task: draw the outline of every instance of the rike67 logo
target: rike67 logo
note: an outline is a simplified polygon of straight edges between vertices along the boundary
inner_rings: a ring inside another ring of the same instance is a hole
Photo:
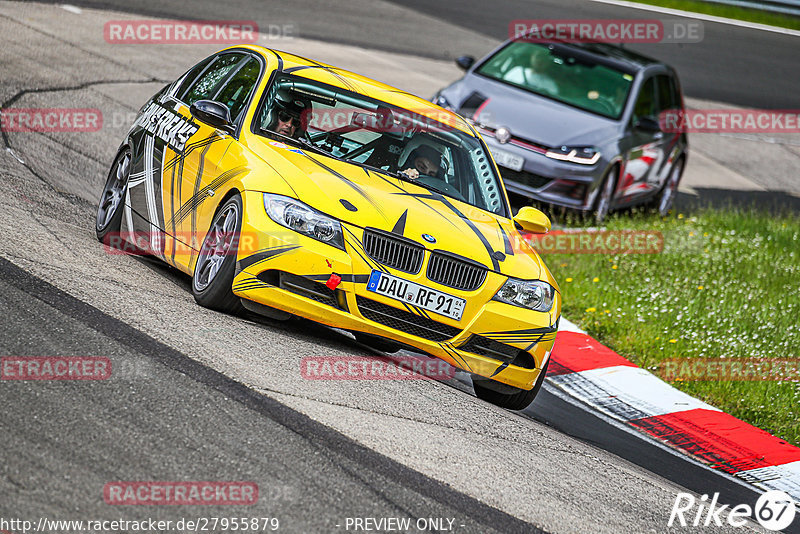
[[[668,527],[678,526],[707,527],[713,525],[721,527],[725,524],[735,527],[741,527],[746,525],[749,518],[754,517],[762,527],[768,530],[779,531],[788,527],[794,520],[796,513],[795,501],[784,491],[773,490],[763,493],[757,500],[754,508],[747,504],[739,504],[729,509],[729,505],[722,505],[718,503],[719,493],[714,493],[710,501],[708,495],[704,494],[698,499],[690,493],[679,493],[673,506],[668,523]]]

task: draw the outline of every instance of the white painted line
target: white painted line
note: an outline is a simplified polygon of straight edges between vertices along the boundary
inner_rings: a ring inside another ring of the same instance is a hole
[[[753,486],[739,478],[723,471],[714,469],[707,464],[699,461],[695,456],[689,455],[670,446],[651,435],[637,430],[630,425],[597,411],[594,406],[588,405],[565,392],[559,387],[546,381],[542,388],[565,402],[579,409],[589,412],[602,421],[629,434],[635,439],[641,439],[674,456],[726,479],[748,490],[752,490]],[[535,411],[535,403],[523,412]]]
[[[590,0],[594,2],[630,8],[695,19],[741,27],[800,37],[800,31],[762,24],[698,13],[637,3],[623,0]]]
[[[548,377],[548,381],[557,385],[564,391],[610,416],[625,421],[691,410],[700,408],[717,411],[720,410],[670,386],[648,371],[640,368],[625,366],[617,366]]]
[[[559,322],[559,331],[566,331],[584,334],[587,333],[581,329],[576,325],[562,316]]]
[[[736,477],[749,482],[761,489],[766,490],[778,490],[786,492],[796,501],[800,501],[800,460],[786,464],[766,467],[736,473]]]
[[[58,6],[67,11],[78,15],[82,14],[82,9],[76,6],[68,4],[61,4],[63,5]]]

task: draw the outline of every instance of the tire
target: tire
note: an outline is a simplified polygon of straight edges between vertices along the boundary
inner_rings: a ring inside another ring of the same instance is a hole
[[[473,380],[473,386],[477,397],[485,401],[500,407],[512,410],[522,410],[528,407],[534,400],[542,387],[550,360],[549,358],[531,390],[525,390],[504,385],[504,389],[512,389],[516,392],[504,393],[483,385],[480,380]]]
[[[682,156],[673,166],[671,170],[668,178],[661,191],[657,196],[653,205],[660,216],[667,216],[674,203],[678,187],[684,168],[684,160]]]
[[[119,235],[124,210],[123,208],[125,195],[127,191],[131,159],[131,151],[127,147],[119,151],[110,169],[98,206],[96,217],[96,235],[99,241],[106,245],[117,247],[123,243]]]
[[[614,166],[607,174],[602,183],[592,210],[593,216],[596,223],[600,223],[604,221],[610,211],[610,206],[616,186],[618,170],[618,166]]]
[[[204,307],[231,314],[240,314],[245,311],[239,297],[232,293],[232,286],[238,249],[238,243],[242,225],[243,209],[241,196],[237,194],[224,203],[214,216],[208,232],[204,239],[192,278],[192,292],[197,303]]]

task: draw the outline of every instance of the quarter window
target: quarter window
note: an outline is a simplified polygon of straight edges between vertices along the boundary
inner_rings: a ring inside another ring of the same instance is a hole
[[[206,71],[190,87],[188,92],[183,100],[186,104],[190,105],[199,100],[211,98],[216,92],[219,85],[243,58],[245,54],[237,53],[231,53],[218,56]]]
[[[214,99],[224,104],[229,108],[232,120],[235,122],[238,118],[250,96],[259,78],[260,70],[260,65],[259,61],[251,57],[245,63],[226,83]]]

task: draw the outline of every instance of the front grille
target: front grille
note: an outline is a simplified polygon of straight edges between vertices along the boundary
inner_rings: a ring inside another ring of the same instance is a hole
[[[365,229],[363,238],[364,250],[374,260],[389,267],[412,274],[418,273],[422,264],[425,249],[420,245],[408,239],[372,229]]]
[[[461,259],[453,255],[438,251],[431,254],[426,273],[429,279],[440,284],[460,290],[471,291],[480,287],[485,280],[487,269],[483,266],[466,259]]]
[[[361,296],[357,296],[357,305],[362,315],[367,319],[404,332],[413,335],[436,342],[441,342],[452,338],[461,333],[460,329],[414,314],[408,311],[399,309]]]
[[[527,352],[509,345],[478,335],[472,335],[465,343],[458,347],[459,350],[476,354],[521,367],[529,369],[535,369],[535,361],[531,355]]]
[[[501,166],[500,169],[502,177],[504,181],[511,181],[534,188],[539,188],[551,182],[552,179],[536,174],[525,171],[515,171]]]

